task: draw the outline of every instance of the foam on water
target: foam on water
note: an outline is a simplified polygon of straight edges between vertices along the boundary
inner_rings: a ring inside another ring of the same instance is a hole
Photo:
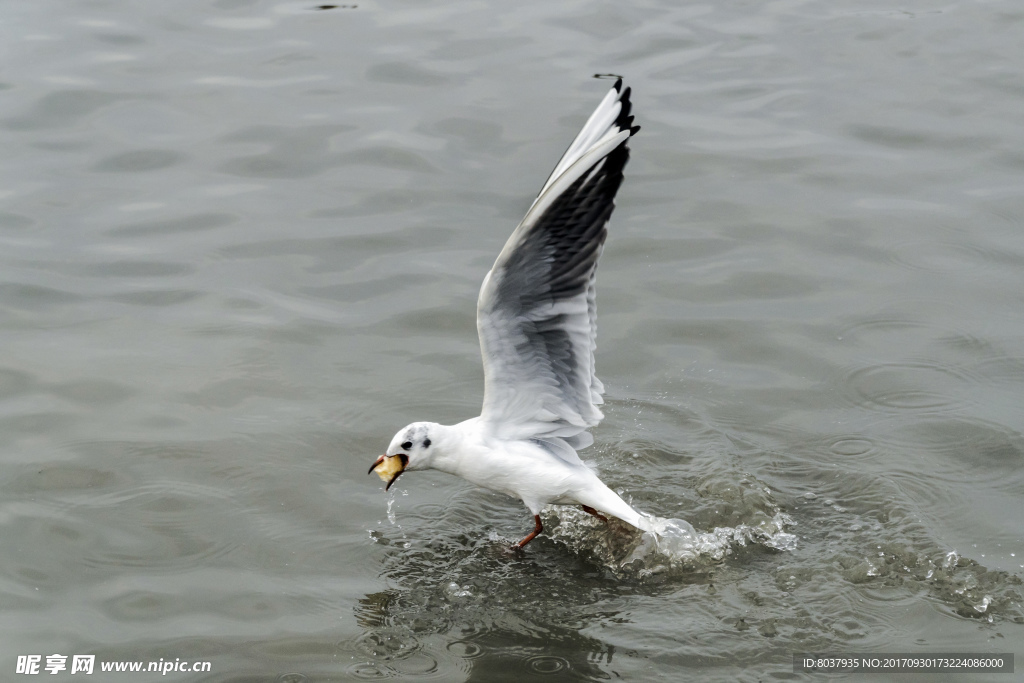
[[[686,520],[651,516],[647,517],[649,527],[642,536],[641,543],[636,547],[628,560],[639,559],[652,554],[662,555],[674,563],[690,561],[705,558],[716,560],[724,559],[733,545],[757,544],[778,550],[790,550],[796,547],[797,537],[783,530],[785,526],[795,524],[785,513],[777,512],[770,523],[753,526],[742,524],[735,527],[716,527],[712,532],[698,532]]]
[[[771,518],[766,515],[757,523],[742,523],[732,527],[717,527],[707,532],[699,531],[683,519],[644,516],[646,529],[642,531],[612,518],[608,523],[599,521],[574,508],[566,507],[550,507],[545,510],[545,529],[553,539],[570,547],[574,552],[591,555],[599,562],[618,574],[636,576],[640,578],[675,570],[696,571],[718,564],[739,547],[754,545],[779,551],[794,550],[797,544],[797,537],[785,530],[796,524],[787,514],[776,510]]]

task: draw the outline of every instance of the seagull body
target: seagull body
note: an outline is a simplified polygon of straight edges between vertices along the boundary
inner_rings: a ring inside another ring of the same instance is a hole
[[[535,530],[513,547],[521,548],[543,530],[539,514],[544,505],[577,505],[601,519],[604,512],[644,530],[648,527],[645,518],[605,485],[576,453],[594,442],[587,430],[600,422],[603,385],[595,376],[596,324],[595,273],[628,154],[627,140],[640,129],[632,124],[630,92],[619,79],[605,97],[555,167],[525,217],[508,240],[482,284],[477,305],[477,324],[483,356],[485,387],[482,415],[451,426],[416,421],[399,431],[371,468],[390,486],[406,470],[434,469],[457,475],[474,484],[521,499],[535,518]]]

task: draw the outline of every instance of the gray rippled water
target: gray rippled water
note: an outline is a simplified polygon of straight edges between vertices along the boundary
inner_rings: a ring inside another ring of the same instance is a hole
[[[133,680],[295,683],[383,678],[445,680],[819,680],[791,668],[799,652],[1014,652],[1024,658],[1024,126],[1024,10],[1013,2],[722,2],[371,2],[47,0],[8,4],[0,15],[0,459],[0,678],[14,677],[19,656],[92,654],[101,662],[209,661],[210,671],[134,675]],[[408,474],[387,495],[366,469],[397,428],[417,418],[450,423],[477,414],[483,389],[473,310],[480,280],[559,155],[608,86],[593,74],[621,73],[633,87],[638,134],[600,270],[598,371],[607,388],[606,417],[584,457],[642,511],[691,523],[704,537],[697,555],[656,548],[627,528],[557,509],[546,512],[549,531],[519,556],[505,552],[531,525],[521,504],[438,473]]]

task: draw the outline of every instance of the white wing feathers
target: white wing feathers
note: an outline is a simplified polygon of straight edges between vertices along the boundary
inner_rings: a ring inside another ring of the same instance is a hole
[[[603,386],[595,375],[596,325],[595,270],[607,234],[606,227],[629,154],[626,140],[640,128],[631,126],[629,88],[623,90],[620,79],[600,104],[556,166],[528,213],[509,239],[483,283],[478,299],[477,318],[485,375],[485,392],[481,420],[492,435],[505,439],[536,439],[545,441],[557,456],[578,462],[572,449],[588,446],[594,440],[585,430],[600,423]]]
[[[608,135],[614,135],[625,129],[613,125],[617,120],[622,110],[622,106],[619,101],[621,96],[621,79],[616,84],[606,95],[587,121],[554,168],[538,195],[538,200],[553,182],[577,160],[600,140]],[[625,96],[626,116],[630,105],[628,91]]]

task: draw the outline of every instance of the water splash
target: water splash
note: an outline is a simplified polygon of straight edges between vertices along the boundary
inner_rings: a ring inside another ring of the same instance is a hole
[[[946,555],[942,565],[945,568],[954,568],[958,565],[959,557],[955,550],[950,550]]]
[[[396,517],[395,506],[396,499],[394,492],[389,492],[386,508],[386,512],[389,523],[393,526],[398,526]]]
[[[756,525],[740,524],[735,527],[716,527],[712,532],[699,532],[685,520],[648,516],[646,520],[649,526],[630,555],[621,562],[619,566],[626,566],[639,560],[650,565],[650,560],[655,559],[654,567],[665,569],[680,565],[695,564],[708,561],[719,562],[732,552],[733,546],[759,545],[781,551],[791,550],[796,547],[797,537],[783,529],[796,523],[784,513],[777,512],[769,521]]]
[[[641,531],[625,523],[613,519],[606,523],[597,521],[574,508],[552,507],[545,510],[545,529],[551,528],[550,536],[578,553],[590,555],[617,574],[642,578],[675,570],[697,571],[720,563],[738,547],[755,545],[780,551],[795,550],[797,537],[785,530],[796,523],[787,515],[779,511],[755,524],[739,524],[734,527],[717,527],[709,532],[698,531],[685,520],[652,516],[645,516],[646,530]]]
[[[407,548],[410,544],[405,530],[402,525],[398,523],[397,516],[396,493],[389,490],[386,508],[387,519],[391,526],[395,528],[399,533],[401,540],[395,542],[400,547]],[[371,535],[377,543],[384,542],[385,536],[378,531],[371,531]],[[406,495],[407,491],[401,494]]]

